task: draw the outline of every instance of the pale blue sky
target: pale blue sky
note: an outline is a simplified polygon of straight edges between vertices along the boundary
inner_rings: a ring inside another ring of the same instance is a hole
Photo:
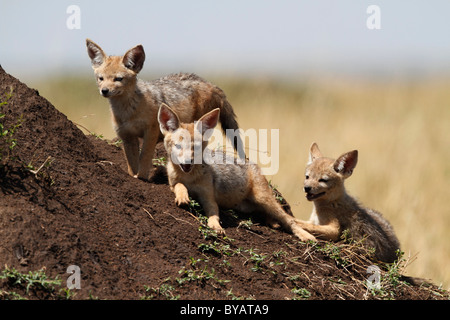
[[[450,0],[393,0],[377,1],[355,0],[313,0],[309,1],[291,0],[246,0],[208,1],[204,0],[126,1],[73,1],[33,1],[27,0],[7,1],[0,0],[0,63],[6,71],[20,78],[46,76],[68,70],[90,74],[90,64],[85,47],[85,38],[89,37],[103,47],[107,54],[121,54],[136,44],[143,44],[148,57],[143,70],[165,73],[183,71],[206,73],[276,74],[281,75],[303,74],[376,73],[388,74],[397,73],[429,74],[435,72],[450,73]],[[369,30],[366,26],[367,15],[366,10],[370,4],[379,5],[381,12],[381,30]],[[81,11],[79,31],[66,28],[67,7],[72,4],[78,5]]]

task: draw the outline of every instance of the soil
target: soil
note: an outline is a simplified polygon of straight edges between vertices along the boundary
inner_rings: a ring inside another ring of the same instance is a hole
[[[420,286],[402,281],[388,281],[389,270],[381,265],[382,289],[373,293],[367,287],[367,267],[374,263],[356,246],[344,243],[334,244],[321,241],[317,243],[302,243],[286,232],[272,229],[239,213],[223,212],[221,216],[227,237],[217,236],[204,226],[200,207],[180,208],[175,205],[173,195],[169,188],[164,166],[155,166],[151,181],[135,179],[127,174],[125,160],[120,144],[85,135],[80,129],[37,92],[7,73],[0,66],[0,102],[5,100],[5,94],[12,90],[12,96],[0,110],[6,116],[0,119],[5,128],[11,128],[20,118],[21,124],[14,133],[16,145],[0,164],[0,268],[16,269],[24,274],[42,269],[48,278],[61,280],[61,285],[54,290],[37,287],[29,288],[0,277],[0,298],[14,298],[13,291],[28,299],[60,299],[68,277],[67,268],[72,265],[79,266],[81,273],[80,289],[72,289],[70,298],[75,299],[234,299],[239,298],[283,300],[289,299],[448,299],[448,292],[440,290],[431,284]],[[166,155],[159,144],[154,158],[160,158]]]

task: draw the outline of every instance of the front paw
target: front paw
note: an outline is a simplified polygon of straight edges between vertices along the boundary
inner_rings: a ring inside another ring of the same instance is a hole
[[[218,234],[225,234],[225,232],[223,228],[221,226],[218,217],[213,216],[208,218],[208,227],[212,229]]]
[[[185,206],[189,205],[190,201],[189,197],[187,193],[178,193],[175,198],[175,202],[177,206]]]
[[[299,238],[302,242],[314,241],[318,241],[317,240],[314,235],[311,234],[307,231],[297,225],[293,226],[293,234]]]
[[[298,236],[302,242],[306,242],[311,241],[317,242],[317,241],[316,237],[309,233],[310,232],[305,231],[303,232],[296,236]]]

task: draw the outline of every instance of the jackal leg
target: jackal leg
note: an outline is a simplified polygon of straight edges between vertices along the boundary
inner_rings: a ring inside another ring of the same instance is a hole
[[[339,240],[340,236],[340,229],[338,221],[332,221],[326,225],[317,225],[307,222],[295,219],[297,224],[310,233],[321,239],[335,241]]]
[[[315,240],[315,237],[300,227],[296,222],[295,218],[287,214],[276,200],[272,194],[272,192],[267,182],[263,176],[256,176],[253,185],[252,193],[250,199],[256,205],[256,209],[260,209],[265,215],[267,220],[271,222],[276,222],[280,224],[283,229],[295,235],[302,241]]]
[[[132,137],[134,138],[121,139],[123,140],[124,152],[127,160],[128,172],[131,176],[135,176],[138,172],[139,168],[139,141],[137,137]]]
[[[158,139],[159,133],[159,129],[152,128],[151,130],[147,131],[144,135],[143,139],[143,143],[141,152],[139,156],[139,161],[138,178],[146,180],[149,178],[150,171],[152,167],[152,162],[154,154],[155,147]]]
[[[202,206],[204,211],[208,218],[208,226],[214,230],[219,233],[224,233],[224,229],[220,226],[219,208],[214,195],[213,187],[209,188],[204,188],[199,197],[199,201]]]
[[[281,226],[285,230],[293,234],[301,240],[301,241],[316,240],[314,236],[297,224],[294,218],[286,213],[276,201],[274,198],[274,201],[270,203],[265,202],[263,203],[259,203],[259,206],[263,208],[266,214],[269,218],[271,220],[277,221]]]
[[[295,218],[287,214],[273,196],[269,188],[267,188],[268,193],[264,197],[260,197],[254,196],[253,201],[264,213],[268,221],[278,223],[285,230],[293,234],[297,237],[302,241],[315,240],[314,236],[309,233],[301,228],[301,226],[296,223]]]
[[[172,190],[175,194],[175,203],[179,206],[184,205],[188,205],[190,201],[188,191],[186,187],[181,183],[177,183],[172,189],[171,187]]]

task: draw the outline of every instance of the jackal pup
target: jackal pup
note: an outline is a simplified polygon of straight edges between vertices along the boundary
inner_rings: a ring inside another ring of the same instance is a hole
[[[305,172],[304,190],[309,201],[313,201],[313,210],[309,221],[301,224],[303,228],[319,238],[335,241],[339,240],[344,230],[348,230],[351,238],[357,240],[367,237],[363,242],[367,247],[375,249],[375,258],[384,262],[393,262],[397,259],[396,250],[400,248],[399,242],[390,223],[378,212],[361,206],[354,198],[347,194],[344,185],[344,179],[350,177],[357,163],[358,153],[357,149],[341,155],[337,160],[323,157],[316,143],[312,143],[310,150],[309,160]]]
[[[173,74],[148,83],[136,78],[143,67],[145,59],[145,53],[141,44],[129,50],[122,56],[107,56],[99,45],[88,39],[86,43],[88,53],[96,76],[100,94],[109,100],[114,128],[118,136],[122,140],[127,161],[129,174],[147,180],[152,164],[152,160],[156,143],[162,139],[157,119],[158,109],[162,102],[170,105],[178,114],[181,120],[185,122],[192,122],[198,119],[204,114],[216,108],[220,108],[221,112],[220,121],[224,132],[228,129],[232,129],[233,134],[227,136],[234,139],[234,149],[240,146],[239,157],[244,158],[245,156],[239,134],[234,131],[239,128],[235,114],[224,93],[221,89],[194,74]],[[139,154],[139,138],[143,138],[142,149]]]
[[[303,241],[315,239],[314,237],[305,231],[298,225],[293,217],[284,212],[281,206],[274,197],[267,181],[256,164],[247,163],[239,164],[223,151],[214,151],[206,147],[212,130],[217,124],[220,113],[220,109],[215,109],[204,115],[197,122],[186,124],[181,122],[176,112],[164,104],[159,108],[158,119],[161,130],[165,137],[164,144],[169,157],[167,168],[170,188],[175,194],[175,201],[177,205],[184,205],[190,202],[189,196],[197,199],[202,206],[208,218],[208,226],[219,232],[223,232],[219,219],[219,208],[232,209],[247,213],[257,212],[263,214],[269,224],[277,223],[287,231],[292,233]]]

